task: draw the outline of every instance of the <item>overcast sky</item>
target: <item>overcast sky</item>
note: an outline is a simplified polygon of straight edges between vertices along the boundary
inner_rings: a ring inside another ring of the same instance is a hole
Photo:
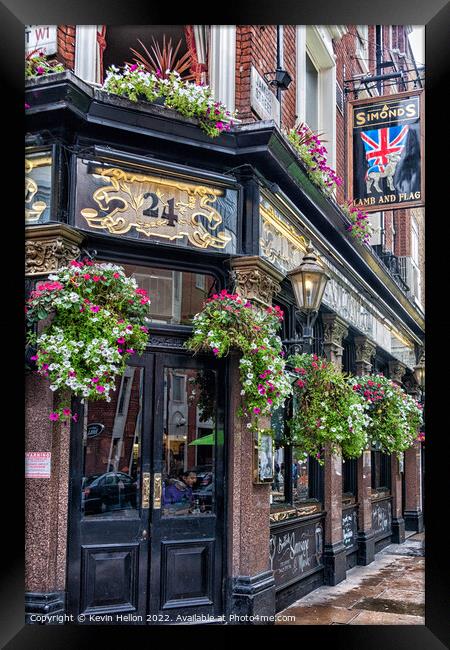
[[[408,36],[411,46],[417,64],[425,64],[424,32],[425,34],[424,26],[413,26],[413,32]]]

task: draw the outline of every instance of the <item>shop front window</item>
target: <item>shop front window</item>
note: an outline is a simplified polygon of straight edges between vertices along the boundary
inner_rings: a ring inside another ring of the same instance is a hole
[[[143,382],[143,369],[135,367],[127,367],[123,376],[117,379],[115,391],[111,393],[111,402],[97,401],[86,401],[84,408],[82,498],[81,502],[82,516],[86,518],[112,518],[137,517],[140,504],[140,481],[139,470],[140,464]]]
[[[215,475],[215,449],[218,435],[223,438],[223,431],[218,431],[216,425],[216,372],[208,369],[179,368],[165,368],[164,379],[164,434],[162,452],[163,478],[163,516],[194,515],[201,516],[215,511],[214,479]]]
[[[203,303],[215,290],[216,280],[212,275],[190,272],[125,264],[123,265],[126,275],[135,278],[140,288],[145,289],[150,297],[151,301],[149,312],[149,317],[152,322],[156,323],[176,325],[190,325],[195,314],[201,311]]]
[[[371,454],[371,463],[372,493],[379,494],[389,494],[391,489],[391,455],[385,454],[376,449],[372,449]]]

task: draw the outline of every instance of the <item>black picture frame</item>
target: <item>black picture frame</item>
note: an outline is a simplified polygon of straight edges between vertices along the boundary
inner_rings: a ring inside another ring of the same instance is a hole
[[[450,587],[448,542],[444,529],[447,514],[443,506],[448,489],[447,435],[446,384],[438,377],[441,365],[446,371],[445,344],[449,321],[441,316],[445,298],[439,283],[431,283],[444,272],[447,220],[443,218],[442,189],[446,187],[446,167],[437,165],[436,160],[441,146],[444,91],[447,85],[448,59],[447,50],[450,9],[445,0],[433,0],[426,3],[412,3],[408,0],[380,0],[376,3],[310,2],[277,4],[261,0],[256,11],[253,2],[241,2],[233,7],[218,7],[216,14],[205,12],[199,4],[177,13],[177,19],[192,23],[231,24],[257,23],[314,24],[417,24],[426,26],[427,184],[427,242],[433,237],[433,254],[427,256],[427,328],[434,334],[427,339],[427,430],[431,432],[427,445],[427,484],[426,626],[303,627],[297,631],[297,641],[310,640],[336,648],[375,650],[381,648],[439,650],[450,645],[448,605]],[[8,0],[0,5],[1,57],[3,87],[4,131],[12,135],[15,145],[7,150],[8,190],[12,214],[22,215],[23,123],[23,26],[40,22],[86,24],[101,22],[132,23],[168,23],[174,16],[173,7],[135,2],[90,3],[80,0],[76,3],[47,3],[37,0]],[[2,621],[0,625],[2,646],[13,649],[43,647],[79,648],[89,637],[105,644],[117,630],[103,626],[92,628],[69,626],[24,626],[24,586],[23,529],[20,525],[24,492],[22,475],[24,446],[20,425],[4,428],[9,460],[4,466],[10,473],[8,494],[14,496],[5,500],[3,535],[9,543],[2,574]],[[23,373],[17,358],[23,350],[21,310],[11,308],[23,293],[23,259],[24,239],[22,218],[12,218],[3,249],[13,248],[15,254],[3,270],[11,296],[4,333],[8,341],[3,374],[7,379],[4,415],[14,412],[16,424],[20,421],[24,403],[20,389]],[[149,641],[148,628],[128,628],[121,630],[128,642]],[[276,634],[285,641],[286,627],[262,626],[263,635]],[[210,626],[224,638],[241,632],[232,626]],[[173,631],[165,627],[162,631],[167,641]],[[12,524],[12,516],[18,513],[19,523]],[[190,635],[184,626],[185,639]],[[191,631],[199,633],[197,625]]]

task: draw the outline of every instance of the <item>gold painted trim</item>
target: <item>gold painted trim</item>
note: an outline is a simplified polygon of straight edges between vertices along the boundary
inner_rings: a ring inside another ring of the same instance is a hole
[[[307,246],[307,242],[304,236],[297,233],[293,225],[289,224],[282,220],[280,218],[277,214],[274,207],[270,204],[270,209],[260,203],[260,211],[261,217],[267,221],[270,224],[299,249],[303,252],[306,252]]]
[[[150,499],[150,472],[144,472],[142,479],[142,509],[149,509]]]
[[[160,509],[161,507],[162,482],[162,477],[161,473],[154,473],[154,490],[153,505],[153,509]]]
[[[119,181],[123,181],[131,183],[136,182],[150,182],[156,184],[174,187],[189,194],[199,194],[203,196],[211,194],[215,196],[223,196],[223,190],[203,185],[196,185],[189,183],[164,178],[160,176],[154,176],[147,174],[141,174],[133,172],[129,172],[118,168],[109,168],[95,167],[92,173]]]
[[[35,158],[33,157],[25,157],[25,173],[29,173],[35,168],[45,166],[52,166],[52,159],[51,155],[46,157]]]

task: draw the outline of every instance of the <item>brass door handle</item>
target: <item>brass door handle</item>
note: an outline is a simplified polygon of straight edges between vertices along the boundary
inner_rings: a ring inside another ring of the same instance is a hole
[[[149,508],[150,498],[150,472],[144,472],[142,479],[142,508],[147,509]]]
[[[153,509],[160,509],[161,507],[162,480],[162,476],[161,473],[154,473],[154,490],[153,505]]]

